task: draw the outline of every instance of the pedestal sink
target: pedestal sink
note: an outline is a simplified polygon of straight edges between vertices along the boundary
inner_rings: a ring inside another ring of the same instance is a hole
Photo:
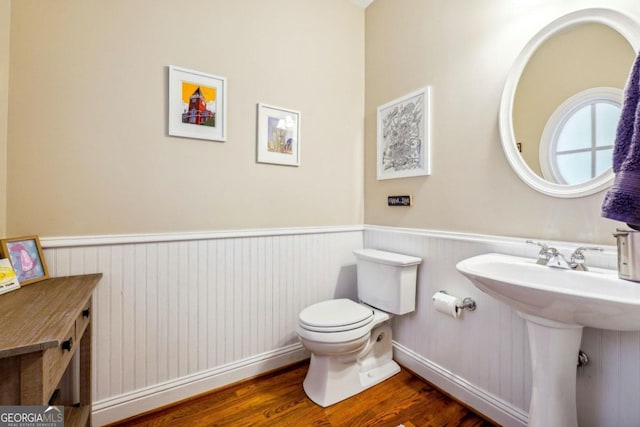
[[[532,391],[529,412],[529,426],[560,427],[577,427],[576,394],[576,366],[583,326],[623,331],[640,330],[640,284],[619,279],[615,270],[592,268],[588,271],[565,270],[536,264],[537,260],[501,254],[485,254],[463,260],[456,266],[477,288],[512,307],[526,320],[532,361]]]

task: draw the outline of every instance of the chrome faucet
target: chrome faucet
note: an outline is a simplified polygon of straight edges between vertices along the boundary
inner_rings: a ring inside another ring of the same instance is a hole
[[[537,264],[544,265],[551,267],[565,269],[571,269],[581,271],[588,271],[585,261],[584,252],[587,251],[602,251],[605,249],[598,247],[578,247],[572,254],[568,263],[564,257],[556,248],[550,247],[544,243],[531,240],[527,240],[526,243],[538,245],[540,248],[538,255]]]
[[[547,265],[548,262],[550,258],[550,254],[549,250],[551,249],[556,250],[548,247],[545,243],[531,240],[526,240],[526,243],[530,244],[534,244],[540,247],[540,250],[538,254],[537,264],[542,265]]]
[[[600,247],[578,247],[571,256],[570,261],[570,267],[575,270],[584,271],[589,271],[585,263],[585,258],[583,252],[588,251],[596,251],[601,252],[605,250]]]
[[[548,251],[550,255],[549,259],[546,265],[550,267],[565,269],[572,269],[573,267],[568,263],[564,257],[556,248],[550,247]]]
[[[570,267],[562,254],[554,247],[550,247],[544,243],[536,241],[531,240],[527,240],[525,243],[534,244],[540,247],[540,250],[538,254],[537,264],[547,266],[560,268],[569,269]]]

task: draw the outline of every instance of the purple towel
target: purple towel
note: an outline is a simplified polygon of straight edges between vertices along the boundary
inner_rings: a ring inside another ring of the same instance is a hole
[[[613,170],[615,174],[615,179],[612,187],[607,193],[603,201],[601,213],[603,217],[624,222],[634,228],[640,228],[640,53],[635,61],[626,86],[621,115],[617,129],[615,145],[613,155]]]

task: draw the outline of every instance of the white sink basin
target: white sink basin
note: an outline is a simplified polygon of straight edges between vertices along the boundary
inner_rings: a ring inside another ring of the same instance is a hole
[[[576,364],[584,326],[625,331],[640,330],[640,284],[619,279],[616,271],[593,268],[586,272],[560,269],[537,264],[535,259],[498,254],[484,254],[467,259],[457,263],[457,269],[468,278],[477,288],[512,307],[526,320],[532,366],[532,387],[528,425],[532,427],[577,427],[576,392]]]
[[[640,284],[619,279],[615,270],[592,268],[587,272],[561,269],[536,264],[534,259],[498,254],[484,254],[461,261],[457,265],[457,269],[472,281],[476,287],[495,298],[508,304],[519,312],[566,324],[625,331],[640,330]]]

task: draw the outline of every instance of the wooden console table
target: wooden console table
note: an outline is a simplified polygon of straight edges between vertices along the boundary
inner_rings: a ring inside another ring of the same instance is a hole
[[[91,425],[91,310],[92,294],[103,274],[90,274],[48,279],[0,296],[0,405],[48,405],[74,354],[79,350],[80,368],[79,387],[80,391],[79,402],[62,401],[53,403],[65,405],[64,426],[80,426]]]

